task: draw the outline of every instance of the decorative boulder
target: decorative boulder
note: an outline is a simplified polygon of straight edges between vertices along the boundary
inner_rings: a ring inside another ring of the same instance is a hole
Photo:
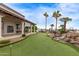
[[[70,38],[65,38],[64,40],[65,42],[69,42],[70,40]]]
[[[51,34],[50,37],[53,38],[55,37],[54,34]]]
[[[74,44],[75,43],[74,39],[70,39],[70,43]]]
[[[60,33],[56,33],[55,35],[54,33],[55,37],[60,37],[62,35]]]
[[[71,33],[67,33],[66,36],[67,38],[71,38]]]
[[[79,37],[75,37],[77,38],[74,40],[79,42]]]
[[[60,40],[60,38],[58,37],[56,37],[55,40]]]
[[[64,40],[65,38],[65,36],[63,36],[59,37],[60,40]]]

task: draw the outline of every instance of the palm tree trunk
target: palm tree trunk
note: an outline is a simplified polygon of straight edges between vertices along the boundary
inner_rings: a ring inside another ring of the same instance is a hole
[[[57,17],[56,20],[56,26],[55,30],[57,31]]]
[[[66,32],[66,21],[64,21],[64,32]]]
[[[45,31],[47,31],[47,18],[46,16],[45,25]]]

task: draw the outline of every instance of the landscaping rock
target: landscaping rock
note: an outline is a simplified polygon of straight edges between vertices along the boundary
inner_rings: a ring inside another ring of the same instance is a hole
[[[63,36],[59,37],[60,40],[64,40],[65,38],[65,36]]]
[[[69,42],[70,40],[70,38],[65,38],[64,40],[65,42]]]
[[[50,37],[53,38],[55,37],[53,33],[47,35]]]
[[[62,35],[60,33],[56,33],[55,36],[56,37],[60,37]]]
[[[75,37],[77,38],[74,40],[79,41],[79,37]]]
[[[67,38],[71,38],[71,34],[69,33],[67,33],[66,36]]]
[[[70,39],[70,43],[74,44],[75,43],[74,39]]]
[[[53,34],[50,36],[53,38],[56,36]]]
[[[58,37],[56,37],[55,40],[60,40],[60,38]]]
[[[64,41],[62,42],[68,42],[75,45],[79,46],[79,33],[72,31],[74,32],[70,32],[62,34],[61,34],[58,32],[50,34],[50,37],[58,41],[62,41],[60,42]]]

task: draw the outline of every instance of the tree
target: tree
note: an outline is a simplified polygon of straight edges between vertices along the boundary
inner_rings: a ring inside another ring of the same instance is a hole
[[[72,21],[72,19],[68,17],[62,17],[64,18],[60,18],[60,21],[64,22],[64,32],[66,32],[66,25],[68,21]]]
[[[37,27],[38,26],[34,25],[32,27],[32,32],[34,32],[34,26],[35,28],[35,33],[37,31]]]
[[[47,29],[47,19],[48,15],[46,11],[43,15],[45,16],[45,32]]]
[[[64,28],[64,25],[60,25],[61,28]]]
[[[60,25],[59,27],[60,27],[59,31],[62,35],[64,32],[64,25]]]
[[[52,17],[54,17],[56,20],[56,26],[55,30],[57,31],[57,23],[58,19],[61,15],[59,12],[61,11],[54,11]]]
[[[53,30],[53,28],[54,24],[49,25],[51,26],[51,30]]]

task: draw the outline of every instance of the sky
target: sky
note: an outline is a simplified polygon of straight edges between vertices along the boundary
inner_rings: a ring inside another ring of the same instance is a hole
[[[31,21],[37,24],[38,28],[43,28],[44,30],[45,26],[45,18],[43,14],[46,12],[48,13],[49,17],[47,19],[47,28],[50,28],[50,25],[53,24],[54,24],[54,29],[55,27],[55,22],[56,22],[54,17],[52,17],[54,11],[59,10],[62,15],[62,17],[68,17],[72,18],[72,21],[67,23],[67,28],[79,29],[79,3],[6,3],[4,4],[15,10],[24,15],[26,19]],[[62,24],[64,23],[58,20],[58,27]]]

